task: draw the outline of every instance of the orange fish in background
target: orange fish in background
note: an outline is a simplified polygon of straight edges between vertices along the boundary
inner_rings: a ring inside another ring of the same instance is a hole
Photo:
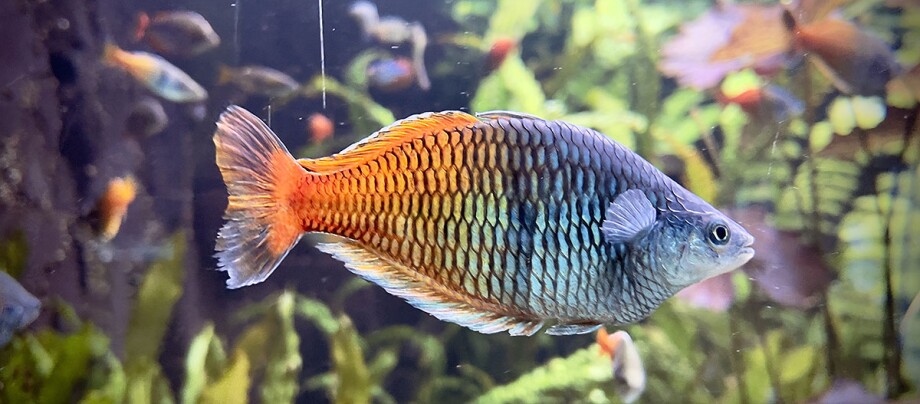
[[[126,51],[111,43],[107,43],[104,48],[103,59],[104,63],[121,69],[129,74],[150,90],[162,98],[175,102],[197,102],[207,99],[207,91],[183,71],[159,56],[151,53],[139,51]]]
[[[485,73],[488,74],[500,67],[511,51],[512,52],[517,46],[517,42],[510,38],[500,38],[494,42],[486,56],[484,65]]]
[[[890,46],[880,38],[859,27],[852,22],[834,17],[830,17],[807,23],[800,23],[790,11],[786,10],[783,17],[785,23],[793,36],[792,44],[795,50],[806,54],[818,69],[831,80],[835,87],[843,93],[859,95],[883,95],[888,82],[900,73],[902,69],[896,60]]]
[[[801,114],[804,110],[803,102],[781,87],[774,85],[766,85],[746,90],[734,96],[729,96],[719,90],[715,96],[716,100],[722,104],[737,104],[749,115],[779,122]]]
[[[135,199],[137,191],[137,184],[135,180],[132,176],[127,176],[112,179],[97,203],[95,211],[98,219],[97,231],[101,239],[105,241],[109,241],[116,236],[125,217],[129,206]]]
[[[639,352],[629,334],[621,330],[609,335],[603,326],[596,334],[596,341],[602,353],[611,359],[614,378],[614,389],[624,403],[632,403],[643,393],[646,385],[646,376]]]
[[[313,113],[308,119],[308,129],[311,135],[312,141],[315,143],[321,143],[334,135],[335,126],[332,120],[320,113]]]

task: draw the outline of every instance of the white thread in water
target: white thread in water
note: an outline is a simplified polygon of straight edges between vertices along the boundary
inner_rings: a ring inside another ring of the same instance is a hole
[[[239,34],[239,26],[241,3],[242,0],[237,0],[233,3],[234,11],[234,36],[235,64],[239,64],[240,55]]]
[[[323,15],[323,0],[318,0],[319,18],[319,32],[321,60],[321,74],[322,96],[322,104],[324,111],[326,108],[326,80],[325,63],[324,40]]]

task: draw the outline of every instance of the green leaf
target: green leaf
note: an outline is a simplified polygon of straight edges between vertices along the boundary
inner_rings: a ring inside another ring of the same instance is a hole
[[[855,120],[856,126],[865,130],[872,129],[878,126],[885,118],[887,110],[887,106],[880,97],[871,97],[853,96],[851,103]]]
[[[370,134],[382,127],[393,123],[395,119],[391,111],[372,100],[368,95],[345,85],[332,78],[327,76],[324,83],[321,76],[317,76],[305,85],[303,91],[304,95],[311,97],[319,96],[325,89],[327,93],[343,99],[348,104],[350,119],[356,133],[363,134]]]
[[[212,345],[215,341],[220,344],[215,335],[213,324],[207,323],[200,333],[194,337],[190,344],[186,358],[186,377],[184,386],[182,393],[181,402],[185,404],[191,404],[197,402],[208,381],[207,359]]]
[[[830,144],[834,135],[834,128],[829,122],[825,121],[815,123],[812,127],[809,136],[809,144],[812,152],[819,152]]]
[[[780,377],[781,382],[786,383],[791,383],[803,378],[811,373],[814,369],[817,359],[817,354],[813,346],[801,346],[783,355],[781,364]]]
[[[168,256],[153,263],[148,270],[139,288],[136,301],[129,321],[125,344],[126,367],[130,370],[132,361],[155,361],[159,354],[160,346],[170,320],[174,306],[182,293],[182,284],[184,277],[186,241],[185,233],[179,231],[171,237],[167,246]]]
[[[334,397],[336,403],[369,403],[371,395],[372,385],[369,371],[365,362],[363,350],[360,344],[359,337],[350,319],[346,316],[340,316],[339,325],[331,340],[331,358],[337,381],[337,386]]]
[[[236,350],[232,358],[230,365],[224,374],[216,381],[205,388],[202,393],[200,403],[205,404],[244,404],[248,402],[248,392],[251,381],[249,374],[250,370],[250,363],[246,353],[242,350]]]
[[[29,252],[29,247],[25,235],[22,231],[16,231],[11,234],[0,241],[0,271],[4,271],[14,278],[18,279],[24,269]]]
[[[326,304],[320,301],[300,296],[298,296],[296,303],[296,313],[315,324],[322,332],[328,336],[333,335],[337,330],[339,326],[339,322]]]
[[[518,39],[523,38],[524,35],[536,29],[538,25],[535,16],[542,2],[539,0],[525,1],[511,0],[498,0],[497,5],[491,17],[488,30],[484,38],[489,42],[499,38],[505,37]]]
[[[828,109],[828,119],[833,128],[834,132],[839,135],[849,135],[856,125],[856,120],[851,100],[849,97],[839,96],[833,100]]]

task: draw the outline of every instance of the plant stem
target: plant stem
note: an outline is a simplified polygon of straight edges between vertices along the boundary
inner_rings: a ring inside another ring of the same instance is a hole
[[[634,63],[628,65],[631,69],[630,73],[633,83],[630,94],[632,109],[645,116],[648,122],[648,128],[642,133],[638,133],[636,139],[636,152],[647,159],[652,157],[653,147],[653,140],[649,133],[657,114],[661,83],[661,79],[658,75],[656,63],[657,52],[653,45],[653,40],[645,28],[641,12],[641,6],[637,0],[626,0],[625,3],[629,13],[635,22],[636,52]]]
[[[742,321],[741,315],[739,317],[737,308],[732,308],[730,312],[729,326],[731,353],[730,357],[733,372],[737,375],[739,398],[740,404],[749,404],[750,402],[746,379],[745,365],[743,357],[741,354],[742,344],[740,331],[738,328],[738,322]]]
[[[883,338],[885,347],[883,361],[886,372],[886,381],[887,387],[886,398],[896,398],[906,391],[906,384],[901,374],[902,356],[901,346],[898,337],[894,290],[892,281],[893,263],[893,258],[891,250],[893,243],[892,226],[894,218],[895,202],[899,192],[899,183],[896,176],[890,194],[890,203],[887,213],[883,211],[880,201],[876,198],[878,213],[885,218],[884,225],[884,259],[883,263],[885,295]],[[915,127],[918,109],[914,109],[907,117],[905,129],[905,143],[900,155],[902,162],[909,145],[909,138]]]

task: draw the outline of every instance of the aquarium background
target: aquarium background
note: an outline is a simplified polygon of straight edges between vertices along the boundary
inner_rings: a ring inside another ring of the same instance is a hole
[[[426,91],[415,85],[396,91],[369,86],[368,67],[372,60],[412,55],[406,44],[395,48],[369,38],[349,14],[350,2],[326,1],[323,5],[325,80],[321,76],[318,2],[285,0],[169,1],[12,0],[0,2],[0,266],[43,302],[40,317],[0,349],[0,402],[164,402],[621,402],[608,358],[601,355],[592,335],[558,337],[483,335],[433,318],[346,271],[341,263],[311,247],[321,236],[306,237],[266,282],[239,290],[225,290],[226,273],[215,271],[214,242],[226,202],[226,191],[214,162],[213,123],[226,105],[239,104],[265,119],[297,157],[317,157],[335,152],[402,117],[421,112],[455,109],[466,111],[513,110],[592,127],[635,150],[698,195],[731,213],[757,237],[756,258],[742,269],[687,289],[639,324],[607,328],[628,330],[641,353],[648,383],[638,402],[909,402],[920,399],[920,134],[917,123],[920,88],[920,7],[914,1],[802,1],[810,19],[836,18],[854,22],[859,34],[879,38],[885,48],[860,47],[831,64],[839,72],[864,61],[869,67],[846,79],[883,85],[842,91],[813,53],[795,50],[773,2],[745,2],[743,7],[698,0],[515,0],[380,1],[380,13],[422,23],[429,38],[424,60],[432,86]],[[209,90],[208,101],[197,105],[160,101],[170,122],[159,134],[138,137],[125,124],[135,104],[154,95],[122,70],[100,63],[107,40],[129,50],[152,50],[132,37],[138,11],[193,10],[204,16],[222,38],[219,47],[195,57],[166,57]],[[216,83],[220,64],[272,66],[304,84],[295,96],[272,99]],[[132,175],[139,186],[118,233],[108,242],[98,235],[99,203],[112,179]],[[334,122],[334,136],[319,138],[307,126],[316,112]],[[488,68],[500,40],[515,44],[497,67]],[[703,35],[694,37],[692,22],[730,13],[734,18],[710,18]],[[800,104],[764,101],[781,92]],[[900,71],[885,69],[887,57],[897,61]],[[720,51],[730,63],[711,63]],[[716,84],[699,84],[698,78],[713,76]]]

